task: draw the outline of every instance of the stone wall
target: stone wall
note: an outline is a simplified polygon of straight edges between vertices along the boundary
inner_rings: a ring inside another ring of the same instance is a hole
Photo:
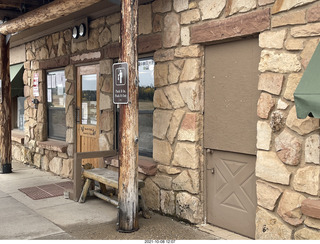
[[[154,73],[156,90],[154,95],[153,158],[157,164],[158,172],[156,176],[148,177],[143,192],[147,206],[156,211],[175,216],[193,223],[203,223],[205,219],[205,194],[203,140],[204,44],[215,43],[258,34],[261,50],[261,58],[258,69],[261,73],[256,87],[261,93],[257,106],[257,114],[259,118],[257,125],[257,158],[256,167],[258,204],[256,219],[256,239],[320,239],[320,220],[311,217],[300,209],[306,199],[319,199],[320,176],[319,149],[319,120],[310,118],[302,120],[297,119],[294,106],[293,93],[319,41],[320,3],[315,0],[296,0],[292,1],[278,0],[157,0],[153,2],[139,7],[139,31],[138,48],[140,53],[149,53],[155,51],[153,55],[156,64]],[[26,45],[27,58],[24,77],[26,97],[24,159],[45,170],[50,170],[61,175],[66,161],[72,158],[75,145],[74,98],[75,80],[75,64],[99,62],[101,70],[100,85],[100,96],[103,106],[101,126],[100,149],[111,148],[114,130],[113,124],[105,123],[112,113],[111,98],[112,87],[111,80],[111,69],[112,59],[119,56],[120,13],[90,21],[89,40],[74,44],[71,39],[71,31],[67,30],[47,36]],[[44,83],[45,70],[65,66],[67,81],[67,147],[59,152],[40,142],[46,140],[45,88]],[[39,73],[41,87],[39,110],[34,110],[32,103],[32,80],[35,72]],[[50,164],[59,166],[51,169]]]

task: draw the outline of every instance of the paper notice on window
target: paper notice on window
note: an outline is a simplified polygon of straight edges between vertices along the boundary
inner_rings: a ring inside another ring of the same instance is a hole
[[[57,95],[62,96],[63,94],[63,87],[59,85],[58,87],[57,85]]]
[[[48,89],[52,88],[52,75],[47,75],[47,87]]]
[[[52,101],[52,89],[48,89],[47,92],[47,101],[51,103]]]
[[[52,75],[51,78],[52,76],[52,88],[55,88],[56,86],[56,75]]]
[[[88,118],[88,103],[82,103],[82,120],[87,120]]]

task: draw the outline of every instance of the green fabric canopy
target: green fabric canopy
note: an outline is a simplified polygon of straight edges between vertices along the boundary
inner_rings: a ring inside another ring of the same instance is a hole
[[[298,119],[303,119],[312,114],[312,116],[316,118],[320,118],[320,43],[319,43],[305,71],[294,93],[294,99],[296,107],[297,115]]]
[[[23,95],[24,91],[23,76],[24,69],[24,65],[22,62],[21,64],[17,64],[13,65],[10,66],[10,72],[11,90],[11,95],[12,97],[21,96],[25,96]]]

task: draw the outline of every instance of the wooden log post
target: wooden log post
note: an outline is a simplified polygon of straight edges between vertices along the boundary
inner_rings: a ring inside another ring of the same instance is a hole
[[[0,98],[0,158],[0,162],[2,173],[12,173],[12,166],[11,133],[11,89],[9,63],[9,43],[6,42],[6,36],[1,34],[0,35],[0,78],[1,86],[0,93],[1,91]]]
[[[119,173],[118,199],[119,203],[119,221],[118,232],[132,232],[139,229],[138,220],[138,136],[138,104],[137,49],[137,16],[138,0],[122,0],[121,15],[122,13],[121,30],[121,47],[120,62],[128,62],[129,92],[129,103],[125,105],[120,105],[119,147],[119,160],[120,164]]]

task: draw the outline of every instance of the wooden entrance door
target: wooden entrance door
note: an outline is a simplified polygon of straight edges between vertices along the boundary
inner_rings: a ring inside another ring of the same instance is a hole
[[[99,151],[99,116],[100,112],[99,107],[99,89],[97,89],[99,86],[99,65],[92,65],[88,66],[84,66],[78,67],[77,72],[77,152],[86,152]],[[82,164],[90,163],[93,167],[98,168],[100,167],[100,159],[83,159]]]
[[[257,87],[259,74],[258,67],[260,56],[260,51],[257,39],[249,39],[210,46],[206,48],[205,61],[206,59],[205,90],[204,145],[206,149],[207,203],[207,219],[210,223],[253,238],[255,234],[256,190],[255,166],[256,154],[257,103],[259,95]]]

